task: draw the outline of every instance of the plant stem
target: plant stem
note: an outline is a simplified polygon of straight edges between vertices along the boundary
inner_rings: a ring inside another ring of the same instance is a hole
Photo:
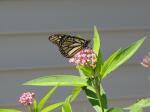
[[[98,77],[95,77],[94,75],[93,85],[95,89],[97,96],[97,97],[99,101],[99,102],[102,112],[104,112],[103,104],[102,103],[102,99],[100,86],[101,80],[100,83]]]
[[[102,99],[100,86],[99,81],[98,84],[97,88],[99,88],[97,91],[97,96],[100,101],[100,105],[101,105],[102,112],[104,112],[103,104],[102,103]]]
[[[32,112],[32,107],[30,106],[28,106],[28,111],[31,112]]]

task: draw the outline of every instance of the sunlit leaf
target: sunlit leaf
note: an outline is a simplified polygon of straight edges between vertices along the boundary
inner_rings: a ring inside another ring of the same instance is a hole
[[[97,59],[96,68],[95,69],[98,74],[99,74],[99,73],[101,69],[102,63],[103,65],[103,60],[101,50],[101,38],[96,27],[97,26],[94,26],[94,30],[93,43],[93,50],[96,55],[97,55]]]
[[[101,112],[101,109],[98,98],[97,97],[96,93],[93,87],[89,86],[85,87],[84,87],[83,91],[84,89],[85,93],[87,98],[93,107],[96,111],[97,112]],[[107,108],[107,98],[105,93],[101,85],[101,94],[102,98],[103,102],[102,100],[103,104],[103,107],[106,112]]]
[[[66,75],[49,75],[51,76],[46,76],[42,77],[29,81],[23,84],[25,85],[40,86],[54,86],[59,84],[59,86],[85,86],[87,83],[86,84],[87,80],[85,79],[83,79],[78,76]]]
[[[108,112],[124,112],[123,109],[119,108],[111,108],[113,109],[109,109]]]
[[[146,98],[148,99],[142,99],[140,100],[136,103],[130,106],[125,108],[125,109],[130,111],[131,112],[143,112],[143,108],[148,107],[150,107],[150,98]]]
[[[64,102],[60,102],[58,103],[52,104],[46,107],[42,110],[40,111],[43,112],[50,112],[54,110],[63,105]]]
[[[104,63],[102,66],[100,74],[103,76],[104,72],[105,73],[109,66],[120,52],[122,50],[120,49],[119,49],[113,53]]]
[[[82,90],[82,87],[75,87],[72,92],[71,98],[71,102],[75,100],[78,95],[79,95],[81,90]]]
[[[101,41],[100,43],[100,37],[97,29],[95,25],[94,27],[94,31],[93,42],[93,50],[97,56],[98,56],[100,49],[100,45]]]
[[[107,70],[103,73],[103,78],[107,76],[108,74],[116,69],[121,65],[126,62],[129,58],[135,54],[135,53],[139,48],[141,46],[145,39],[145,37],[133,43],[128,47],[120,52],[115,58],[112,63],[108,66]]]
[[[15,109],[0,109],[0,112],[22,112],[22,111]]]
[[[84,66],[77,66],[77,69],[83,70],[82,71],[86,77],[90,77],[94,74],[94,70],[92,68]]]
[[[54,88],[53,86],[53,89],[52,89],[42,98],[38,104],[37,110],[40,111],[43,107],[49,98],[54,92],[57,88],[58,86],[57,84]]]
[[[34,112],[37,112],[37,102],[35,98],[33,101],[33,104]]]
[[[68,97],[67,97],[64,103],[63,107],[63,111],[66,112],[72,112],[72,108],[70,104],[71,98],[71,96],[70,96]]]

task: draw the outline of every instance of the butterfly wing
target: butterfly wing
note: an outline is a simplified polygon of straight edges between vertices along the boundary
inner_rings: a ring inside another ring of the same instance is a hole
[[[52,34],[54,35],[50,35],[49,38],[49,39],[51,42],[59,47],[59,50],[63,56],[67,58],[71,58],[72,57],[82,49],[88,46],[89,41],[90,42],[89,40],[85,40],[81,38],[74,36],[62,34]]]
[[[54,44],[58,46],[59,46],[60,42],[60,40],[64,38],[66,36],[63,34],[54,34],[50,35],[48,39],[50,40],[48,41],[50,41]]]
[[[88,47],[86,46],[85,46],[86,40],[76,37],[72,36],[68,36],[67,38],[63,38],[60,42],[59,49],[62,55],[67,58],[71,58],[72,57],[82,49],[85,47]]]

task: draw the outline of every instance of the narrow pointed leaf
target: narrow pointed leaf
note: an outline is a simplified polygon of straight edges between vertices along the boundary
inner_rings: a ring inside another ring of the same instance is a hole
[[[37,102],[35,98],[33,101],[33,104],[34,112],[38,112],[37,109]]]
[[[57,88],[59,86],[57,85],[51,89],[40,101],[38,105],[37,110],[40,111],[43,107],[49,98],[54,92]]]
[[[124,112],[123,109],[119,108],[113,108],[109,110],[107,111],[109,112]]]
[[[0,109],[0,112],[22,112],[22,111],[15,109]]]
[[[109,66],[120,52],[122,50],[120,49],[119,49],[113,53],[104,63],[101,70],[100,74],[103,76],[103,75],[108,68]]]
[[[86,77],[91,77],[93,75],[94,71],[92,68],[84,66],[78,66],[75,68],[82,70],[82,71]]]
[[[50,112],[54,110],[63,105],[64,102],[60,102],[58,103],[52,104],[44,108],[41,112]]]
[[[100,49],[100,37],[97,29],[95,25],[94,27],[94,31],[93,44],[93,50],[97,56],[98,56]]]
[[[108,102],[106,94],[101,84],[100,86],[102,99],[102,103],[105,110],[106,109],[108,108],[108,103],[107,100]]]
[[[142,99],[136,103],[130,106],[125,108],[125,109],[130,111],[131,112],[143,112],[143,108],[148,107],[150,107],[150,98],[146,98],[148,99]]]
[[[92,87],[88,86],[89,87],[86,87],[83,89],[89,102],[90,102],[92,106],[96,111],[97,112],[101,110],[100,105],[98,99],[96,95],[96,93]]]
[[[96,68],[95,68],[97,73],[99,74],[99,73],[101,69],[101,67],[103,63],[102,55],[101,50],[101,38],[96,27],[97,26],[94,26],[94,30],[93,43],[93,50],[96,55],[97,55],[97,59]]]
[[[145,39],[145,37],[133,43],[128,47],[119,53],[113,61],[109,66],[107,70],[103,73],[103,78],[107,76],[109,73],[113,71],[128,60],[130,57],[134,55],[136,51],[137,51],[144,41]]]
[[[87,80],[85,79],[83,79],[78,76],[66,75],[49,75],[51,76],[46,76],[42,77],[29,81],[23,84],[25,85],[40,86],[54,86],[59,84],[59,86],[86,86],[87,82],[86,84]]]
[[[65,112],[63,106],[62,108],[62,112]]]
[[[79,68],[77,68],[79,72],[82,79],[87,79],[89,77],[86,76],[86,72]]]
[[[128,111],[131,112],[144,112],[142,108],[138,107],[134,107],[136,108],[132,108],[131,110]]]
[[[101,68],[103,64],[103,58],[101,52],[101,50],[97,58],[96,67],[95,69],[97,74],[99,74],[101,70]]]
[[[93,107],[96,111],[97,112],[101,112],[101,110],[99,102],[95,91],[93,87],[89,86],[88,86],[83,89],[85,93],[87,98]],[[103,104],[103,105],[105,112],[107,109],[107,98],[105,93],[102,87],[101,85],[101,94],[103,102],[102,100]]]
[[[72,112],[72,109],[70,104],[71,96],[70,96],[68,97],[67,97],[64,103],[63,108],[64,112]]]
[[[80,93],[80,92],[82,89],[82,87],[75,87],[72,92],[71,98],[71,102],[73,102]]]

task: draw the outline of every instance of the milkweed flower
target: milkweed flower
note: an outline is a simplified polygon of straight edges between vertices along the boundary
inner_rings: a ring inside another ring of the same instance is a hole
[[[81,65],[90,67],[95,68],[96,67],[96,63],[97,61],[96,54],[91,50],[93,49],[88,48],[84,48],[86,49],[83,49],[76,54],[71,58],[70,57],[69,62],[74,64],[77,65]]]
[[[30,92],[26,92],[22,94],[19,100],[20,103],[25,106],[29,106],[29,105],[33,104],[33,100],[35,96],[35,93]]]
[[[147,56],[144,57],[142,62],[141,63],[143,66],[147,68],[150,67],[150,51]]]

